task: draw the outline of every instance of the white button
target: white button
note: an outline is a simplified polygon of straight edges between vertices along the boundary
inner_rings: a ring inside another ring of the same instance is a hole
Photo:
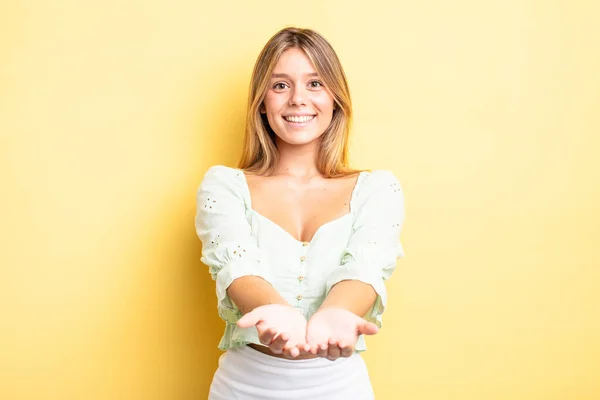
[[[306,242],[306,241],[301,244],[305,247],[309,245],[309,242]]]
[[[306,259],[306,257],[305,256],[301,256],[300,259],[300,261],[305,261]]]
[[[301,281],[303,281],[305,277],[303,275],[299,275],[301,276],[298,276],[298,280]]]
[[[303,296],[300,294],[298,295],[297,296],[297,300],[302,300]]]

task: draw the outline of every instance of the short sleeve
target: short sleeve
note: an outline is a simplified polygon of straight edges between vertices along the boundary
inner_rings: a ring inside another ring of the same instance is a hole
[[[249,196],[242,171],[222,166],[214,166],[207,171],[197,192],[195,226],[197,234],[202,243],[202,254],[201,261],[208,266],[212,277],[216,282],[216,290],[218,301],[219,314],[221,318],[230,323],[234,323],[241,317],[241,313],[228,296],[226,290],[235,279],[248,275],[259,276],[271,284],[272,281],[268,273],[268,268],[255,239],[251,233],[251,226],[246,216],[246,196]]]
[[[396,177],[389,171],[379,171],[371,172],[361,184],[352,205],[354,220],[351,236],[342,257],[341,265],[329,275],[326,286],[327,294],[336,283],[345,280],[357,280],[371,285],[375,291],[377,295],[374,305],[365,318],[381,327],[382,317],[387,299],[387,294],[384,282],[391,276],[396,266],[397,259],[404,256],[403,248],[400,242],[400,235],[405,216],[403,191]]]

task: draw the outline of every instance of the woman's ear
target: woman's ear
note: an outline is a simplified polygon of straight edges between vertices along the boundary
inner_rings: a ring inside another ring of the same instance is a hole
[[[259,107],[259,113],[264,114],[266,113],[266,109],[264,105],[265,104],[261,104]]]

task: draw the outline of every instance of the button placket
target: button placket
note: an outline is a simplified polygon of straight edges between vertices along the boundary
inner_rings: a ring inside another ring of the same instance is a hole
[[[298,294],[295,298],[299,301],[303,299],[302,288],[303,290],[303,282],[305,278],[305,268],[307,248],[309,243],[305,241],[301,243],[302,245],[301,251],[302,253],[300,257],[299,256],[300,264],[300,272],[298,276],[297,277],[299,290]]]

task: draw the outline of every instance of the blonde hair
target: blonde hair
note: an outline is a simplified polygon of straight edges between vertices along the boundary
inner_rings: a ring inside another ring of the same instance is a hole
[[[311,29],[285,28],[278,32],[266,43],[258,57],[253,70],[249,90],[245,133],[242,154],[238,167],[247,171],[262,175],[272,173],[280,157],[275,142],[275,135],[268,123],[266,116],[260,113],[260,108],[267,92],[270,79],[274,68],[283,52],[291,48],[298,48],[304,51],[313,64],[320,77],[333,96],[335,106],[331,123],[321,137],[321,144],[317,158],[317,167],[320,173],[329,178],[349,175],[357,172],[349,168],[348,151],[348,141],[352,116],[352,105],[346,77],[341,64],[334,50],[324,37]]]

